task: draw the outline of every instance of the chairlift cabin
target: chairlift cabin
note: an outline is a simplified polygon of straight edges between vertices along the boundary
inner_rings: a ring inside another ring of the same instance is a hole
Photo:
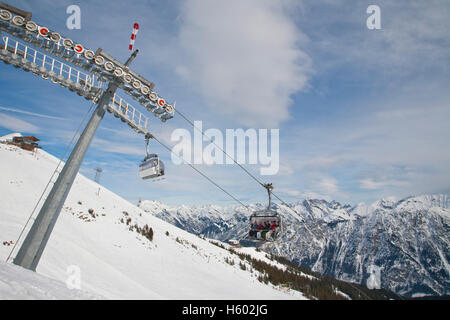
[[[274,241],[278,238],[281,233],[282,227],[282,220],[280,216],[276,211],[271,209],[271,192],[273,188],[272,184],[264,184],[263,187],[267,189],[269,198],[269,203],[267,209],[255,211],[250,217],[249,220],[250,224],[249,233],[248,239],[252,241],[263,242],[270,241]]]
[[[251,215],[249,219],[250,223],[249,238],[250,240],[263,241],[273,241],[277,239],[280,233],[282,222],[280,217],[276,211],[272,210],[259,210],[261,211],[256,211]]]
[[[142,161],[139,167],[139,176],[143,179],[150,179],[157,178],[164,175],[164,164],[159,158],[157,154],[148,154],[148,148],[149,140],[152,136],[148,133],[145,138],[146,142],[146,157]]]
[[[157,154],[148,154],[142,161],[142,162],[139,167],[139,176],[143,179],[150,179],[159,177],[164,175],[164,164],[159,158]]]

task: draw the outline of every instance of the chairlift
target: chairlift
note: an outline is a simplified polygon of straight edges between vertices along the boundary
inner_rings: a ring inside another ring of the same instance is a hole
[[[263,187],[267,190],[269,198],[269,202],[266,209],[260,210],[253,212],[249,219],[250,223],[248,238],[248,240],[259,242],[268,242],[277,240],[277,239],[281,233],[282,227],[282,220],[280,216],[276,211],[271,209],[271,193],[274,188],[271,182],[270,184],[264,184]]]
[[[160,177],[164,175],[164,162],[159,159],[158,154],[149,154],[148,150],[149,140],[152,136],[148,133],[145,137],[146,143],[146,157],[144,158],[139,166],[139,175],[143,180],[150,179],[155,179]],[[157,179],[160,180],[162,179]]]

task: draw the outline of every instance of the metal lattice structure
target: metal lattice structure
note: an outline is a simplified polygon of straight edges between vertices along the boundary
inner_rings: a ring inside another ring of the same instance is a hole
[[[124,122],[128,124],[131,128],[137,132],[144,134],[144,135],[149,134],[147,127],[149,120],[145,115],[138,110],[116,94],[115,94],[111,102],[108,106],[107,111],[113,114],[116,118],[120,118]]]
[[[6,63],[34,74],[40,76],[44,79],[48,79],[55,83],[67,88],[73,91],[89,100],[95,100],[103,89],[104,83],[100,81],[93,75],[81,71],[66,63],[60,61],[51,56],[36,49],[18,40],[6,36],[2,37],[3,42],[0,46],[0,59]]]
[[[50,80],[54,83],[66,88],[89,100],[98,101],[99,96],[105,87],[105,83],[101,81],[94,75],[90,75],[75,68],[25,44],[25,43],[5,36],[2,38],[4,43],[0,47],[0,59],[6,63],[22,69],[26,71]],[[148,117],[122,98],[115,94],[108,107],[107,111],[127,124],[138,133],[147,134],[149,121]],[[159,115],[163,113],[162,108],[155,108],[154,112]]]
[[[0,30],[11,35],[17,40],[7,36],[2,38],[3,42],[0,46],[0,59],[17,67],[22,68],[26,71],[31,71],[75,91],[86,98],[98,103],[98,94],[105,89],[105,83],[113,81],[123,90],[148,111],[164,122],[174,116],[174,106],[168,103],[164,98],[154,91],[155,84],[133,71],[100,48],[94,52],[68,38],[64,38],[58,33],[53,31],[30,20],[32,15],[19,15],[0,7]]]

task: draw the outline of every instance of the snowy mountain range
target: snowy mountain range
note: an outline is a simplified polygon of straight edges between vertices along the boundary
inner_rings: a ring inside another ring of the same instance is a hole
[[[286,258],[299,265],[328,276],[347,281],[366,285],[371,288],[384,288],[409,297],[448,295],[450,291],[450,268],[448,262],[450,258],[450,197],[446,195],[422,195],[398,200],[393,198],[383,199],[369,205],[361,203],[356,206],[343,205],[335,201],[309,199],[287,205],[274,204],[272,208],[279,212],[284,221],[285,231],[276,245],[268,245],[266,250]],[[251,210],[237,206],[222,207],[216,206],[183,206],[171,208],[156,201],[146,200],[139,204],[140,208],[191,233],[205,236],[223,241],[246,238],[248,230],[248,218],[252,210],[262,209],[264,205],[256,204],[250,206]]]

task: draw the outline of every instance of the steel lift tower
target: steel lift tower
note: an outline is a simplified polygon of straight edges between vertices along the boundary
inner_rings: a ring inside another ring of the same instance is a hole
[[[63,37],[58,33],[31,20],[32,14],[0,2],[0,31],[2,38],[0,44],[0,60],[58,84],[97,104],[97,106],[35,219],[13,262],[27,269],[35,271],[43,252],[86,153],[100,123],[107,111],[120,119],[135,131],[146,136],[151,136],[147,128],[149,120],[146,116],[116,94],[118,88],[122,89],[148,111],[164,122],[174,116],[174,107],[154,91],[154,84],[130,69],[130,65],[138,53],[136,49],[123,65],[100,48],[95,52],[72,40]]]

